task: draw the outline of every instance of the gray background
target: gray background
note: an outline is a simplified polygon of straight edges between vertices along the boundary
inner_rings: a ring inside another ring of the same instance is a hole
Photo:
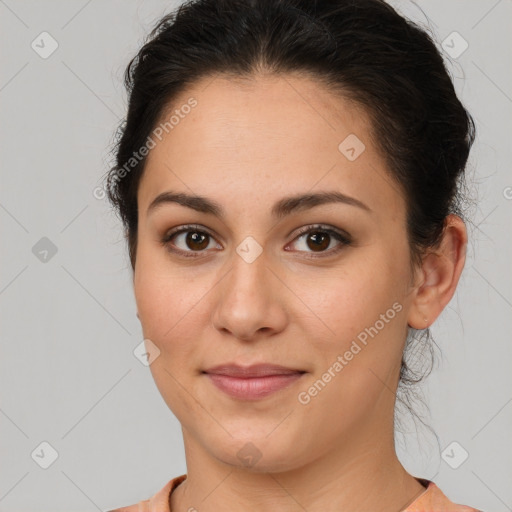
[[[156,20],[179,2],[102,0],[44,1],[0,0],[0,59],[1,159],[0,218],[2,229],[0,286],[1,342],[0,373],[0,511],[67,511],[106,510],[149,498],[171,478],[186,472],[180,425],[164,403],[147,368],[132,353],[143,338],[133,296],[130,269],[120,224],[106,201],[92,194],[111,162],[108,149],[118,122],[125,114],[126,98],[121,82],[123,70]],[[456,30],[470,45],[458,58],[449,58],[449,67],[462,100],[474,116],[479,134],[467,173],[478,205],[470,214],[468,260],[457,294],[431,330],[444,356],[423,387],[432,416],[425,418],[438,434],[440,444],[426,429],[410,425],[397,447],[405,467],[415,475],[433,479],[452,500],[490,511],[512,511],[512,399],[511,370],[512,297],[510,220],[512,211],[511,134],[512,91],[511,56],[512,0],[393,1],[405,15],[431,27],[440,45],[445,38],[455,51],[462,47],[451,35]],[[60,45],[54,53],[44,60],[30,45],[46,30]],[[440,454],[453,441],[458,443],[450,454],[453,461],[466,450],[470,457],[454,470]],[[47,441],[59,456],[46,470],[39,466],[51,455],[41,443]]]

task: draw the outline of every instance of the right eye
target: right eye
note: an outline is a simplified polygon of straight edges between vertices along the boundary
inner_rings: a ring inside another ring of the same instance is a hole
[[[186,257],[198,257],[201,255],[193,253],[205,252],[208,248],[210,244],[214,239],[212,235],[198,226],[194,225],[188,225],[184,226],[181,226],[167,233],[160,242],[168,251]],[[178,247],[180,243],[183,247]]]

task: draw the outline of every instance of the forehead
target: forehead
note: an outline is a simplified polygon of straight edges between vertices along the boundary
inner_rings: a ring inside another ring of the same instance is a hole
[[[281,197],[320,189],[336,190],[355,197],[376,209],[384,209],[395,215],[403,208],[403,200],[397,186],[386,171],[384,161],[372,139],[370,120],[363,108],[326,90],[322,84],[305,76],[291,75],[265,75],[242,80],[221,76],[205,77],[181,93],[161,116],[159,137],[152,137],[156,145],[150,151],[138,195],[139,209],[142,213],[155,196],[167,190],[180,191],[211,197],[221,204],[232,204],[237,212],[254,197],[253,208],[265,208]]]

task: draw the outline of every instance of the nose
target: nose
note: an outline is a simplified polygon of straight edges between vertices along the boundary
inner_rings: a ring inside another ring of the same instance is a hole
[[[225,334],[228,333],[239,340],[248,341],[273,335],[284,330],[288,321],[286,307],[286,287],[278,276],[276,271],[270,268],[264,252],[255,260],[249,263],[237,254],[234,255],[232,266],[228,273],[215,288],[216,292],[214,296],[215,303],[212,319],[215,328]]]

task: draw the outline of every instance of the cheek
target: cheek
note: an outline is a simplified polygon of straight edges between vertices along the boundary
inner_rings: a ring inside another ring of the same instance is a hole
[[[188,290],[184,289],[186,282],[178,276],[170,274],[170,265],[166,266],[162,260],[162,256],[155,250],[140,243],[138,250],[136,266],[134,276],[134,294],[140,319],[145,337],[150,339],[162,350],[160,346],[165,338],[172,335],[179,318],[185,316],[186,303],[185,299],[189,299]]]
[[[325,332],[330,332],[331,337],[337,338],[341,335],[344,339],[351,338],[366,327],[372,325],[396,303],[400,301],[400,284],[404,278],[400,270],[390,264],[384,266],[378,258],[367,258],[365,262],[360,260],[355,264],[347,264],[341,269],[335,269],[327,275],[319,279],[317,274],[315,279],[308,280],[302,277],[296,284],[297,296],[305,298],[305,302],[318,320],[322,320]],[[392,316],[396,318],[395,311],[391,311]]]
[[[166,258],[164,250],[141,247],[137,257],[137,262],[134,277],[134,293],[140,320],[145,338],[151,339],[158,347],[163,355],[172,353],[172,360],[176,362],[180,355],[186,356],[187,351],[192,351],[192,340],[198,341],[198,332],[202,327],[204,319],[207,294],[215,284],[214,276],[199,275],[195,268],[184,266],[170,265]]]
[[[402,269],[402,262],[388,257],[384,261],[378,251],[368,252],[368,256],[346,265],[342,271],[337,271],[329,278],[322,279],[317,285],[304,287],[300,293],[309,298],[308,304],[315,313],[315,319],[302,327],[309,331],[307,337],[314,353],[318,358],[315,372],[302,389],[304,401],[312,401],[308,406],[311,414],[308,421],[319,422],[318,429],[324,421],[334,425],[337,432],[343,432],[374,408],[381,399],[387,402],[395,399],[392,391],[400,363],[404,337],[405,309],[400,296],[400,281],[406,277]],[[313,326],[328,326],[320,331],[326,335],[320,336]]]
[[[343,371],[335,374],[345,374],[344,396],[353,396],[351,392],[345,395],[347,385],[355,393],[379,383],[378,378],[388,379],[400,361],[406,332],[406,306],[403,302],[404,283],[409,282],[407,250],[376,244],[366,250],[361,250],[351,258],[345,261],[343,267],[335,270],[321,279],[305,279],[301,276],[297,294],[307,298],[306,302],[315,315],[302,328],[307,331],[307,338],[322,361],[317,370],[321,374],[326,371],[342,356]],[[337,379],[339,386],[343,379]]]
[[[185,391],[181,383],[186,382],[194,364],[194,341],[199,339],[197,318],[197,314],[203,292],[198,289],[197,282],[192,279],[186,268],[179,271],[161,262],[162,258],[154,252],[139,250],[134,278],[134,293],[144,338],[151,340],[160,351],[159,356],[151,363],[150,368],[154,381],[169,409],[186,424],[189,410],[194,405],[190,403],[190,395]]]

